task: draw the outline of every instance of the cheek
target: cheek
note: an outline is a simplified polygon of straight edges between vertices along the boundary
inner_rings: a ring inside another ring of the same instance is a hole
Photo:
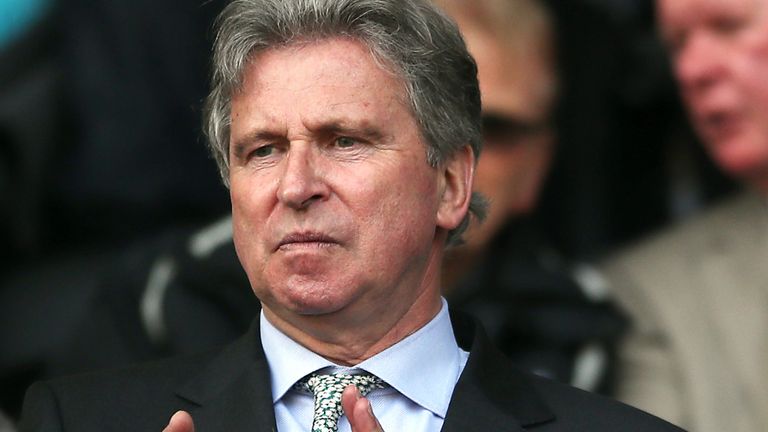
[[[751,70],[752,78],[754,85],[752,96],[754,100],[756,111],[758,111],[760,116],[758,121],[764,128],[768,129],[768,56],[764,57],[759,65],[755,65],[754,69]]]
[[[256,210],[256,200],[249,191],[249,189],[244,182],[236,182],[232,181],[230,188],[230,197],[232,205],[233,225],[233,229],[242,233],[249,228],[249,221],[252,220],[252,215]]]
[[[519,165],[523,158],[517,147],[503,150],[488,149],[482,156],[477,166],[475,181],[475,188],[476,190],[489,195],[501,195],[506,188],[514,188],[516,182],[516,177],[521,170]]]
[[[262,175],[251,171],[247,168],[240,168],[230,176],[230,198],[232,205],[232,211],[242,218],[244,223],[257,224],[263,224],[266,220],[270,207],[275,205],[277,200],[276,190],[277,184],[277,179],[272,175]]]
[[[363,223],[360,228],[369,232],[369,236],[375,238],[378,243],[424,239],[423,232],[428,231],[433,235],[437,205],[437,189],[434,171],[430,168],[418,167],[414,165],[399,170],[395,170],[388,175],[379,177],[377,181],[360,181],[355,189],[355,196],[366,198],[354,200],[355,212]],[[391,236],[401,237],[397,240],[391,238]]]
[[[256,256],[258,250],[255,243],[253,235],[253,228],[249,223],[249,219],[247,215],[237,207],[233,206],[232,218],[233,228],[233,239],[237,255],[243,267],[249,276],[254,274],[256,263],[260,261]]]
[[[765,29],[760,29],[760,34],[755,35],[751,40],[745,41],[744,57],[739,61],[734,61],[739,67],[739,79],[742,85],[743,96],[752,100],[752,108],[762,113],[768,112],[768,68],[768,21]],[[761,122],[766,122],[766,117],[762,117]]]
[[[266,221],[264,197],[258,194],[259,190],[251,186],[251,182],[240,179],[231,179],[230,194],[232,204],[233,236],[238,256],[244,268],[251,270],[261,260],[259,255],[260,251],[259,246],[262,242],[261,236],[264,232]]]

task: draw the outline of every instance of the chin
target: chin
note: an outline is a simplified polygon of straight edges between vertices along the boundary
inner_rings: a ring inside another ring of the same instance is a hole
[[[741,179],[747,179],[754,176],[755,172],[763,172],[768,164],[768,137],[759,137],[763,139],[755,137],[742,136],[740,137],[735,137],[727,141],[716,144],[712,155],[721,169],[734,177]]]
[[[296,276],[289,279],[286,285],[281,289],[277,301],[282,304],[285,308],[298,315],[322,315],[336,312],[347,305],[349,296],[338,287],[323,281],[318,281]]]

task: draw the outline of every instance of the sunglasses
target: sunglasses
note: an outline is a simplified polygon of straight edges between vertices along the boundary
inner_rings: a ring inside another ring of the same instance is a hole
[[[540,121],[527,121],[501,115],[490,113],[481,116],[483,138],[486,144],[495,145],[513,146],[523,141],[524,139],[536,136],[551,130],[551,122],[547,119]]]

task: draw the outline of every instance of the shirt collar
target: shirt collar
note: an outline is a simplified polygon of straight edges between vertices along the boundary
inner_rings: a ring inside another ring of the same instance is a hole
[[[445,417],[453,390],[466,361],[466,353],[460,350],[456,342],[451,325],[446,302],[443,298],[440,312],[427,324],[391,347],[355,366],[378,376],[399,392],[417,404],[441,417]],[[273,401],[278,401],[299,379],[319,369],[327,367],[340,367],[295,342],[272,325],[265,317],[262,310],[260,318],[260,329],[263,348],[270,367]]]
[[[260,316],[260,332],[262,345],[269,365],[273,399],[273,403],[278,401],[296,382],[305,376],[319,369],[335,365],[328,360],[309,350],[293,340],[272,325],[266,318],[262,309]]]

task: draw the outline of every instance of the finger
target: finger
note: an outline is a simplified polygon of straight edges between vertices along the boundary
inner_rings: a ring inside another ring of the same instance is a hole
[[[351,418],[354,414],[354,407],[356,402],[363,397],[355,385],[348,385],[344,390],[342,394],[342,407],[344,412],[350,420],[351,423]]]
[[[355,386],[351,385],[344,389],[342,396],[342,405],[350,424],[352,432],[384,432],[373,412],[369,401],[361,395],[358,389]]]
[[[355,403],[354,414],[355,423],[352,427],[352,432],[383,432],[383,429],[373,412],[370,402],[367,398],[363,397]]]
[[[194,432],[194,426],[192,418],[188,412],[184,411],[177,411],[170,419],[169,423],[163,431],[164,432]]]

